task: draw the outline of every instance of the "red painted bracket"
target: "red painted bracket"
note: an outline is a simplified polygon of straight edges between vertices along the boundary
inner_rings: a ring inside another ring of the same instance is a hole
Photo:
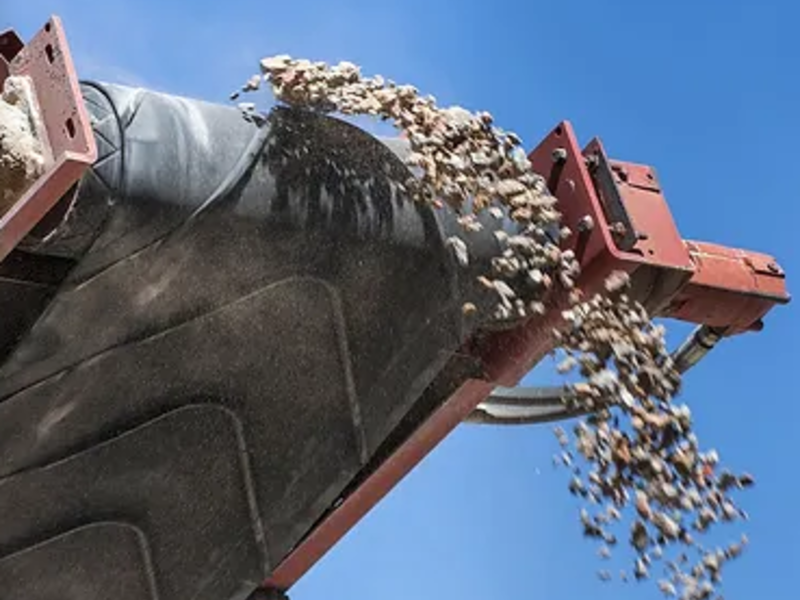
[[[579,285],[586,293],[594,293],[610,273],[616,270],[626,271],[633,276],[642,270],[648,271],[650,276],[645,281],[671,279],[669,286],[675,289],[689,280],[694,270],[694,265],[681,237],[659,185],[655,170],[648,166],[609,160],[599,139],[593,140],[584,150],[580,149],[574,132],[569,122],[562,122],[528,155],[535,171],[549,176],[550,190],[559,200],[558,207],[563,216],[563,222],[575,233],[566,245],[574,250],[582,265],[582,273]]]
[[[563,223],[574,233],[564,246],[573,250],[581,265],[581,274],[577,285],[587,296],[601,291],[606,277],[614,271],[624,271],[632,277],[634,295],[654,313],[691,279],[695,269],[692,259],[677,229],[653,168],[610,160],[597,138],[581,151],[571,124],[564,120],[528,155],[534,170],[546,178],[550,191],[557,197]],[[562,293],[561,298],[554,298],[554,307],[546,316],[533,319],[511,331],[498,333],[483,341],[479,352],[484,361],[487,376],[498,385],[512,387],[552,349],[554,342],[552,331],[562,324],[560,313],[566,306],[566,296]]]
[[[97,148],[87,112],[83,103],[75,70],[62,24],[58,17],[53,16],[26,46],[12,29],[0,34],[0,86],[8,76],[27,76],[31,81],[43,126],[40,136],[44,143],[46,154],[46,170],[42,175],[5,214],[0,215],[0,261],[2,261],[84,174],[97,158]]]
[[[534,170],[547,178],[549,190],[558,198],[562,221],[575,233],[567,243],[582,264],[578,287],[589,296],[601,290],[605,278],[614,271],[624,271],[631,275],[633,296],[643,303],[652,315],[672,318],[721,328],[727,336],[760,329],[762,318],[776,305],[789,302],[784,273],[772,257],[760,253],[683,240],[673,219],[654,169],[650,166],[608,159],[599,139],[594,139],[581,151],[570,123],[565,121],[559,124],[529,155]],[[512,387],[550,351],[554,342],[551,332],[561,323],[557,303],[554,310],[509,332],[500,332],[485,341],[480,351],[489,377],[499,385]]]
[[[709,243],[685,241],[696,269],[690,281],[672,298],[659,315],[685,321],[707,325],[723,330],[729,336],[751,331],[759,331],[763,326],[762,318],[776,305],[789,303],[790,297],[786,290],[785,273],[772,256],[755,252],[731,248]]]

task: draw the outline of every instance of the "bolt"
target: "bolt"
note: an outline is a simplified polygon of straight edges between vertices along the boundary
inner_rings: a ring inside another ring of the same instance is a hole
[[[590,215],[584,215],[579,221],[577,225],[577,230],[580,232],[587,232],[593,230],[594,226],[594,221]]]
[[[582,262],[590,234],[594,227],[594,221],[591,215],[584,215],[577,223],[578,236],[575,249],[575,255],[576,259],[579,263]]]
[[[623,223],[619,222],[615,222],[609,225],[609,231],[614,235],[622,236],[626,234],[627,229]]]
[[[559,164],[563,163],[567,160],[568,154],[566,150],[562,147],[558,147],[553,151],[552,156],[554,162]]]

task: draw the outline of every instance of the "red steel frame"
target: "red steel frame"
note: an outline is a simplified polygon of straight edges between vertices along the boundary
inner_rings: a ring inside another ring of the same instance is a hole
[[[571,125],[562,121],[529,156],[536,172],[550,176],[549,187],[558,199],[564,222],[574,233],[571,244],[581,260],[582,272],[578,285],[587,295],[601,290],[606,276],[618,269],[652,285],[634,292],[658,315],[724,328],[728,335],[759,329],[762,317],[776,304],[788,303],[784,274],[773,258],[766,255],[704,243],[684,241],[677,230],[654,171],[650,166],[607,160],[601,143],[596,138],[581,152]],[[555,307],[547,315],[506,332],[498,333],[469,350],[482,359],[484,378],[469,379],[404,442],[384,463],[336,508],[279,564],[265,586],[282,590],[288,589],[307,571],[498,386],[514,386],[553,348],[552,330],[560,324],[560,310],[567,298],[555,298]],[[620,228],[608,219],[609,191],[616,195],[629,225],[635,229],[635,245],[620,251],[613,232]],[[613,184],[602,191],[593,180],[589,165],[607,163]]]
[[[86,109],[82,101],[77,78],[61,21],[53,16],[26,46],[12,29],[0,34],[0,88],[8,76],[27,76],[32,83],[43,127],[39,134],[44,143],[46,155],[46,171],[5,214],[0,214],[0,261],[2,261],[84,174],[97,158],[97,148]]]

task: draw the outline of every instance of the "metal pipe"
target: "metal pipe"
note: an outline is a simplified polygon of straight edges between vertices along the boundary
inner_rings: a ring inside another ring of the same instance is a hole
[[[572,416],[563,400],[570,392],[568,387],[523,387],[507,388],[501,387],[495,389],[487,399],[479,404],[473,412],[464,421],[468,423],[490,425],[512,425],[535,424],[564,419]]]
[[[571,418],[589,412],[570,408],[563,400],[569,393],[569,387],[530,387],[496,388],[486,400],[480,403],[472,413],[465,419],[466,423],[489,425],[513,425],[536,424]],[[708,354],[724,336],[724,329],[702,325],[697,327],[671,355],[676,370],[683,374],[693,367]]]
[[[711,351],[724,336],[724,330],[720,328],[716,328],[705,325],[699,325],[672,355],[675,367],[679,373],[683,374],[693,367]]]

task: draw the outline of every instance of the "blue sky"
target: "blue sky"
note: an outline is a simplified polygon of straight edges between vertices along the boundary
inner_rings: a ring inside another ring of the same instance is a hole
[[[501,125],[519,133],[530,148],[561,118],[571,119],[582,141],[600,134],[613,157],[656,165],[682,235],[774,253],[793,281],[800,277],[798,185],[800,122],[800,4],[790,0],[723,0],[651,2],[628,0],[505,1],[312,2],[115,0],[2,0],[0,28],[14,27],[27,39],[53,12],[63,17],[81,76],[151,87],[220,102],[255,70],[259,57],[277,52],[330,61],[345,59],[438,96],[439,102],[492,111]],[[578,599],[658,598],[655,585],[600,584],[594,547],[580,538],[575,506],[566,492],[566,473],[552,471],[550,458],[556,447],[549,428],[492,429],[461,426],[292,591],[294,600]],[[729,466],[754,472],[759,485],[742,499],[753,520],[746,526],[753,545],[725,574],[726,599],[797,599],[793,577],[800,568],[800,521],[791,518],[800,508],[800,489],[796,477],[800,411],[792,379],[800,352],[800,316],[792,304],[773,313],[764,332],[724,343],[687,379],[684,399],[692,406],[701,440],[718,449]],[[527,382],[552,381],[551,365],[544,365]],[[671,337],[676,343],[687,327],[675,327]]]

